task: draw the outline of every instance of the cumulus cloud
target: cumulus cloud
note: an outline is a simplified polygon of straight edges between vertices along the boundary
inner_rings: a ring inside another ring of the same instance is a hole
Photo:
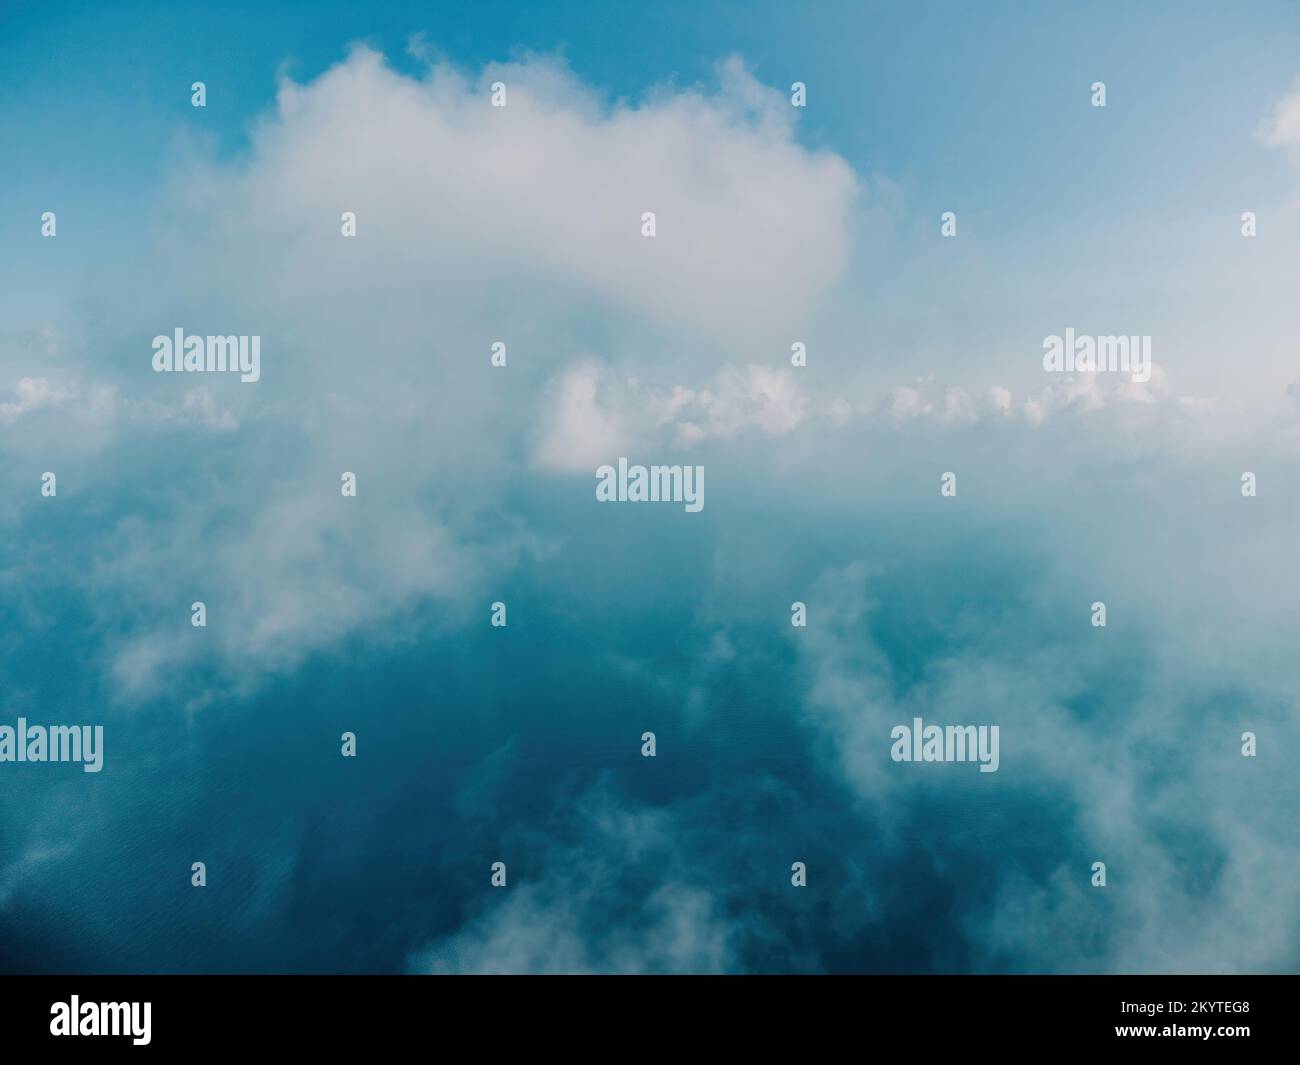
[[[538,466],[550,470],[592,472],[595,467],[615,457],[634,452],[643,438],[645,413],[636,405],[635,383],[619,378],[606,367],[588,362],[571,368],[549,384],[545,398],[547,407],[540,424],[540,436],[533,458]]]
[[[839,394],[824,407],[824,417],[837,427],[866,419],[893,428],[924,426],[959,428],[985,424],[1017,424],[1031,430],[1058,419],[1103,419],[1113,430],[1146,431],[1154,418],[1165,432],[1175,432],[1186,419],[1214,411],[1217,398],[1174,394],[1162,366],[1152,363],[1150,381],[1137,382],[1122,374],[1084,373],[1055,376],[1030,391],[1018,395],[1010,388],[998,383],[977,391],[928,373],[918,377],[910,384],[893,387],[882,399],[860,398],[856,403]]]
[[[373,51],[358,47],[347,60],[307,86],[283,83],[276,112],[257,132],[251,164],[239,175],[219,171],[195,182],[190,195],[230,223],[256,221],[282,248],[253,274],[258,282],[275,275],[270,296],[293,284],[283,267],[340,270],[344,253],[379,270],[378,278],[427,294],[445,312],[439,290],[479,291],[491,281],[497,293],[536,303],[520,286],[552,281],[551,294],[566,302],[586,297],[655,323],[674,321],[727,345],[796,323],[821,299],[847,263],[849,214],[859,193],[852,170],[835,154],[809,152],[795,141],[789,105],[777,91],[760,86],[736,59],[721,65],[718,90],[659,91],[639,104],[606,105],[554,60],[542,58],[488,68],[473,82],[445,65],[433,66],[421,81],[397,74]],[[339,244],[336,218],[343,209],[357,212],[359,237],[353,245]],[[499,79],[508,87],[507,107],[490,108],[488,86]],[[655,212],[658,236],[641,237],[641,215]]]
[[[1213,609],[1188,613],[1156,594],[1163,581],[1136,571],[1122,578],[1135,616],[1125,618],[1122,646],[1107,640],[1113,633],[1056,620],[1070,600],[1071,568],[1059,557],[1037,573],[1035,593],[1017,588],[1006,602],[973,603],[965,620],[948,597],[930,607],[902,602],[895,587],[862,562],[826,572],[808,594],[817,605],[817,622],[798,635],[805,714],[829,769],[846,782],[887,843],[880,860],[912,853],[917,843],[901,830],[920,807],[950,826],[964,823],[961,811],[977,803],[983,822],[1020,825],[1016,832],[1035,832],[1012,848],[968,846],[955,831],[944,845],[946,865],[967,883],[994,883],[992,897],[962,894],[961,924],[976,970],[1136,972],[1288,972],[1297,963],[1296,944],[1275,933],[1300,923],[1300,889],[1287,871],[1295,859],[1300,792],[1284,765],[1300,735],[1275,690],[1286,679],[1259,665],[1282,651],[1257,631],[1246,641],[1222,636]],[[999,724],[1002,764],[996,774],[963,778],[961,766],[895,764],[888,760],[890,728],[916,717],[939,724]],[[911,637],[904,655],[887,613],[907,607]],[[1239,748],[1246,728],[1268,738],[1269,751],[1244,759]],[[1203,693],[1229,684],[1237,692],[1228,707],[1207,702]],[[1057,811],[1045,836],[1029,827],[1044,804]],[[1109,869],[1106,889],[1091,887],[1091,865],[1101,859]],[[1192,648],[1218,644],[1213,666],[1193,663]],[[1195,566],[1196,549],[1182,544],[1174,568]],[[998,567],[986,546],[964,564]],[[1223,655],[1240,663],[1224,675]],[[1086,515],[1090,502],[1067,508]]]
[[[720,371],[713,387],[698,392],[677,395],[677,417],[681,418],[679,433],[693,439],[709,436],[730,437],[752,425],[770,436],[782,436],[795,430],[804,418],[807,402],[791,370],[751,365],[743,368],[727,367]]]
[[[23,377],[16,383],[14,390],[14,399],[7,402],[0,402],[0,420],[14,421],[24,414],[63,401],[64,395],[54,389],[46,378],[37,378]]]
[[[583,841],[550,850],[543,869],[487,897],[481,911],[454,934],[411,955],[409,970],[416,973],[562,973],[718,973],[733,969],[737,960],[732,927],[707,871],[686,869],[673,838],[673,815],[662,810],[625,808],[597,791],[583,800]]]
[[[804,419],[808,401],[791,370],[757,365],[725,366],[700,388],[678,384],[668,388],[655,387],[603,364],[583,363],[564,371],[547,389],[548,408],[542,418],[534,455],[536,466],[553,471],[586,472],[621,455],[631,455],[639,449],[653,448],[666,457],[668,449],[683,450],[710,439],[729,439],[749,429],[768,437],[781,437],[795,430]]]
[[[1285,149],[1296,162],[1300,164],[1300,89],[1281,98],[1275,103],[1272,110],[1258,125],[1255,132],[1258,139],[1268,146]]]
[[[109,361],[66,341],[58,347],[68,380],[27,371],[0,407],[0,424],[67,407],[69,425],[99,404],[98,460],[76,459],[76,485],[111,476],[129,456],[139,482],[173,483],[178,467],[206,469],[143,518],[127,518],[104,539],[116,552],[87,559],[84,571],[97,574],[92,604],[117,613],[117,596],[158,609],[154,618],[133,609],[130,630],[115,622],[111,671],[130,698],[158,690],[163,665],[198,653],[182,623],[191,598],[209,602],[212,664],[234,673],[289,667],[307,653],[431,598],[456,617],[460,598],[518,555],[527,535],[512,518],[492,522],[517,471],[585,469],[660,438],[677,446],[754,427],[780,435],[800,424],[803,402],[788,376],[759,366],[731,368],[732,354],[802,323],[845,270],[859,182],[839,156],[800,145],[788,100],[728,59],[711,87],[656,88],[639,101],[608,103],[553,58],[535,57],[466,74],[440,62],[413,77],[394,71],[376,51],[362,47],[306,85],[286,80],[242,156],[218,160],[198,148],[177,162],[141,277],[100,293],[98,347],[122,353]],[[151,373],[151,338],[179,326],[191,332],[261,336],[263,379],[256,384]],[[43,462],[68,467],[68,433],[52,427]],[[161,565],[174,577],[163,595],[140,589]],[[357,473],[357,500],[339,498],[342,472]],[[508,343],[508,368],[489,367],[490,345]],[[623,367],[650,362],[662,376],[636,379]],[[507,84],[507,107],[490,107],[490,84]],[[341,212],[356,213],[357,237],[340,236]],[[657,237],[641,237],[642,212],[657,214]],[[683,380],[680,408],[666,417],[664,399]],[[647,361],[646,345],[683,355]],[[132,536],[154,545],[138,559]],[[597,326],[598,344],[577,335]]]

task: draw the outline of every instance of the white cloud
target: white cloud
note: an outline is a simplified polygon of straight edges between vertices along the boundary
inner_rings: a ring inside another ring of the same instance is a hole
[[[1091,539],[1103,528],[1125,550],[1144,537],[1158,543],[1170,571],[1157,573],[1141,556],[1126,568],[1112,563],[1104,584],[1127,604],[1122,645],[1098,639],[1085,620],[1051,634],[1063,603],[1090,601],[1074,587],[1080,571],[1103,572],[1091,558],[1061,559],[1035,576],[1034,590],[971,609],[973,625],[953,618],[950,598],[938,596],[933,617],[925,619],[923,604],[908,605],[911,647],[897,660],[874,637],[886,628],[870,569],[861,562],[825,572],[809,592],[821,619],[797,637],[805,716],[832,771],[844,780],[893,851],[915,845],[898,828],[910,824],[909,806],[920,801],[934,818],[936,802],[967,807],[970,787],[984,793],[983,811],[1042,801],[1063,812],[1046,842],[1047,869],[1030,869],[1013,853],[982,854],[997,889],[987,903],[972,899],[963,918],[974,969],[1010,966],[1021,971],[1287,972],[1295,965],[1296,945],[1276,932],[1300,921],[1300,885],[1293,877],[1300,792],[1286,766],[1297,735],[1286,635],[1294,626],[1258,618],[1238,638],[1223,631],[1219,616],[1244,617],[1269,591],[1255,577],[1241,607],[1214,601],[1215,573],[1203,577],[1205,532],[1182,541],[1146,524],[1097,522],[1094,499],[1060,497],[1059,529],[1092,516]],[[933,723],[997,723],[1001,733],[1001,768],[985,777],[893,763],[888,758],[890,729],[918,715]],[[1240,756],[1240,733],[1247,727],[1270,739],[1255,759]],[[1111,884],[1104,892],[1089,885],[1092,861],[1106,861]],[[949,635],[927,652],[921,634],[930,626]],[[1272,595],[1293,616],[1292,592],[1287,588]],[[906,678],[895,674],[896,660],[907,662]],[[1098,557],[1119,558],[1111,544]],[[1127,680],[1141,662],[1141,682]],[[1111,685],[1117,666],[1127,678]],[[979,553],[965,565],[981,567]]]
[[[599,465],[636,451],[638,438],[640,411],[633,409],[629,383],[616,377],[609,369],[593,363],[584,363],[568,370],[548,386],[544,399],[546,407],[534,456],[535,463],[545,470],[592,472]]]
[[[1300,89],[1278,100],[1270,113],[1256,128],[1255,134],[1265,145],[1286,149],[1296,162],[1300,164]]]
[[[706,435],[729,437],[748,427],[756,427],[770,436],[782,436],[796,429],[803,420],[807,403],[790,369],[777,370],[761,365],[751,365],[740,369],[728,366],[719,371],[714,388],[695,394],[693,407],[701,413],[692,423],[699,422]]]
[[[791,371],[758,365],[722,367],[704,387],[694,388],[679,384],[665,390],[654,388],[601,364],[585,363],[569,368],[546,388],[546,406],[533,459],[541,469],[591,473],[597,465],[647,449],[690,448],[708,439],[729,439],[749,429],[773,437],[783,437],[803,423],[808,402]]]
[[[140,250],[141,276],[108,280],[96,294],[96,348],[59,342],[56,357],[77,367],[65,376],[21,369],[16,396],[0,405],[0,424],[66,407],[68,423],[96,416],[98,462],[66,460],[77,434],[60,422],[34,443],[46,461],[76,474],[69,490],[129,467],[132,491],[189,468],[164,506],[108,527],[82,569],[93,576],[93,604],[117,619],[122,601],[134,604],[130,624],[117,622],[111,673],[131,697],[156,692],[167,667],[202,654],[233,678],[294,666],[305,654],[433,600],[454,620],[464,595],[538,545],[501,506],[517,471],[587,469],[649,441],[793,430],[804,402],[787,376],[761,367],[727,368],[736,352],[787,334],[819,305],[846,266],[859,183],[840,157],[800,146],[789,101],[731,60],[718,66],[716,87],[658,88],[639,101],[608,104],[551,57],[491,66],[470,78],[442,63],[410,78],[363,46],[309,84],[281,83],[274,112],[256,125],[248,151],[235,159],[214,159],[199,148],[169,167],[177,177],[155,214],[156,244]],[[262,381],[153,374],[149,339],[179,326],[194,331],[262,337]],[[188,604],[202,598],[210,608],[206,642],[190,639]],[[659,372],[643,383],[625,372],[653,346],[673,355],[650,361]],[[608,341],[598,362],[575,333],[596,323]],[[342,500],[337,487],[342,470],[358,473],[358,499]],[[492,370],[488,350],[497,338],[508,343],[510,366]],[[489,84],[507,83],[508,107],[491,108]],[[657,212],[658,236],[641,237],[641,213]],[[340,236],[341,212],[357,213],[357,237]]]
[[[434,66],[420,82],[391,71],[376,52],[358,47],[348,60],[306,87],[287,82],[281,87],[276,117],[263,124],[256,139],[254,161],[233,190],[223,183],[199,189],[207,207],[226,208],[232,221],[251,211],[276,240],[290,245],[266,266],[339,259],[338,214],[349,209],[358,214],[359,237],[346,253],[364,260],[386,277],[407,273],[437,302],[441,284],[479,288],[488,278],[503,288],[545,280],[567,299],[581,293],[656,322],[672,321],[729,344],[798,322],[840,274],[848,254],[848,217],[859,191],[852,170],[835,154],[809,152],[796,143],[784,96],[757,83],[736,59],[722,65],[717,93],[659,91],[640,104],[606,106],[558,62],[542,58],[488,68],[474,83],[445,66]],[[497,79],[507,84],[508,106],[490,108],[488,86]],[[658,236],[641,237],[641,214],[656,212]]]
[[[674,843],[672,814],[664,811],[625,809],[597,791],[583,800],[580,813],[585,840],[550,851],[537,873],[489,895],[482,910],[455,933],[412,954],[408,967],[415,973],[527,974],[640,973],[721,973],[736,967],[735,937],[721,900],[705,884],[709,871],[687,869]],[[631,874],[640,867],[651,871],[636,888]]]
[[[38,378],[22,377],[14,387],[14,400],[0,403],[0,421],[14,421],[26,413],[61,402],[65,398],[64,394],[54,389],[46,378]]]

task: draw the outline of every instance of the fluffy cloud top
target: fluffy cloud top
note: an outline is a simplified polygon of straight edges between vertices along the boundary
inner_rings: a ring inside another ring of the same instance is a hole
[[[844,270],[859,182],[840,157],[800,146],[789,101],[728,60],[711,89],[657,90],[638,103],[607,103],[549,57],[490,67],[471,79],[442,63],[413,78],[393,70],[377,52],[361,47],[309,84],[282,82],[275,111],[257,125],[246,154],[225,161],[196,150],[177,164],[168,202],[160,207],[140,276],[121,278],[96,296],[98,360],[84,347],[61,352],[58,372],[22,367],[13,399],[0,404],[0,419],[46,437],[43,462],[65,473],[64,500],[129,461],[142,482],[171,485],[145,522],[154,532],[142,557],[125,542],[142,534],[138,518],[109,531],[84,568],[95,575],[94,609],[122,600],[157,608],[114,630],[111,673],[132,697],[157,692],[162,664],[193,660],[197,645],[176,629],[175,597],[209,602],[221,669],[238,672],[291,668],[304,654],[434,597],[454,617],[484,579],[517,560],[527,530],[484,524],[519,469],[575,470],[623,450],[643,425],[657,431],[656,394],[631,383],[630,418],[602,406],[617,363],[645,362],[647,343],[684,353],[664,362],[664,373],[715,373],[731,356],[800,325]],[[715,386],[692,392],[675,421],[682,440],[731,435],[750,423],[780,434],[798,425],[803,407],[788,377],[760,368],[721,370]],[[261,335],[264,377],[255,385],[150,372],[150,339],[179,325],[194,333]],[[70,444],[95,399],[98,459],[77,456]],[[222,456],[201,479],[174,484],[176,468],[204,464],[205,452]],[[337,498],[341,472],[356,472],[360,486],[355,506]],[[487,356],[494,340],[508,344],[509,369],[492,371]],[[357,237],[340,235],[342,212],[357,215]],[[175,578],[163,592],[148,575],[160,565]],[[642,212],[657,214],[657,236],[641,236]],[[491,107],[491,84],[506,84],[506,107]],[[195,552],[219,528],[219,551]]]

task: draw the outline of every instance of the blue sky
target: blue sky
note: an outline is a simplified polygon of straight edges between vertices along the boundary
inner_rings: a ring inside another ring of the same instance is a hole
[[[719,58],[737,52],[765,85],[810,84],[813,104],[799,122],[805,143],[831,146],[861,172],[880,172],[904,184],[917,209],[939,200],[1034,224],[1066,198],[1076,216],[1083,198],[1104,214],[1215,209],[1247,196],[1283,194],[1289,179],[1282,165],[1243,167],[1233,154],[1208,149],[1211,143],[1251,148],[1242,120],[1264,111],[1289,84],[1297,40],[1294,4],[1264,3],[1236,11],[1211,4],[964,5],[814,4],[539,4],[311,5],[311,19],[289,4],[267,12],[264,5],[124,4],[109,12],[89,4],[35,5],[8,4],[1,52],[7,73],[0,129],[24,149],[6,168],[17,189],[37,198],[67,188],[95,212],[121,213],[123,196],[148,195],[164,175],[155,164],[173,136],[200,123],[230,153],[245,143],[250,119],[272,104],[277,70],[308,81],[342,58],[349,43],[361,40],[384,52],[399,69],[416,69],[405,48],[414,33],[455,63],[471,68],[531,51],[564,55],[580,79],[612,98],[640,98],[651,85],[706,81]],[[1116,106],[1102,123],[1079,101],[1079,86],[1105,79]],[[211,83],[211,105],[197,116],[177,88],[201,77]],[[77,179],[94,172],[94,189]]]
[[[1300,14],[1295,6],[698,4],[333,5],[8,6],[0,17],[0,490],[0,718],[105,724],[105,770],[0,765],[0,968],[60,971],[1295,971],[1297,831],[1294,527],[1297,516],[1300,180]],[[592,473],[622,455],[705,466],[705,509],[597,504]],[[151,340],[175,329],[263,337],[259,383],[151,372]],[[1000,770],[891,762],[890,727],[915,718],[1000,725]],[[1152,380],[1044,372],[1042,340],[1065,330],[1153,337]],[[485,103],[498,78],[512,94],[499,114]],[[653,243],[636,232],[645,209],[659,212]],[[938,236],[943,210],[958,213],[957,239]],[[487,884],[495,860],[511,868],[507,889]],[[342,731],[357,732],[357,759],[339,757]],[[357,498],[339,495],[340,471],[357,472]],[[788,106],[794,80],[808,84],[808,108]],[[808,628],[789,625],[792,601],[808,603]],[[492,341],[508,343],[508,367],[489,366]],[[190,887],[192,861],[208,863],[209,886]],[[343,210],[358,213],[358,237],[339,235]],[[1259,236],[1241,237],[1241,212],[1257,212]],[[510,607],[505,630],[487,623],[496,600]],[[808,863],[808,888],[789,884],[794,860]],[[207,108],[190,107],[192,81],[206,81]],[[942,472],[957,472],[958,496],[939,495]],[[790,366],[791,342],[807,343],[808,366]]]

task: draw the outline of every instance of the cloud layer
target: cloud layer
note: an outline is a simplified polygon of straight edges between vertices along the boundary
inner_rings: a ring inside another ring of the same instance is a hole
[[[725,59],[710,86],[656,87],[637,100],[611,102],[546,56],[464,73],[440,62],[411,77],[361,46],[310,83],[285,82],[242,153],[224,158],[202,141],[179,144],[167,193],[119,271],[69,295],[69,322],[24,322],[0,338],[0,484],[11,500],[0,570],[9,716],[109,716],[114,742],[102,792],[58,777],[28,778],[0,818],[0,928],[41,927],[75,964],[175,969],[337,967],[434,971],[1167,971],[1295,969],[1297,813],[1294,654],[1300,584],[1289,569],[1299,437],[1277,354],[1291,343],[1284,306],[1251,319],[1241,380],[1216,381],[1218,321],[1183,313],[1149,383],[1042,374],[1043,289],[1028,290],[996,341],[962,330],[956,355],[921,310],[889,319],[890,271],[947,294],[982,270],[980,246],[896,257],[899,187],[806,144],[786,96]],[[700,516],[596,506],[593,469],[620,457],[705,463],[710,501]],[[1002,726],[1003,768],[985,779],[889,762],[889,727],[914,717]],[[150,339],[173,330],[262,336],[261,382],[152,374]],[[197,851],[209,855],[225,912],[186,908],[159,885]],[[1286,99],[1260,129],[1266,145],[1293,148],[1296,105]],[[73,909],[103,937],[79,948],[59,940],[58,917]],[[341,776],[335,738],[359,730],[367,768]],[[1086,288],[1072,309],[1103,317],[1123,301]],[[339,919],[319,900],[336,888],[370,899]],[[509,601],[509,629],[487,627],[489,603]],[[510,888],[487,888],[490,861],[511,866]],[[647,728],[661,737],[656,761],[636,753]],[[1111,869],[1104,893],[1087,884],[1093,860]],[[810,887],[789,885],[791,861],[808,861]],[[1095,599],[1109,603],[1107,630],[1086,622]],[[1239,755],[1243,730],[1259,734],[1259,758]],[[808,629],[789,626],[794,600],[809,604]],[[38,496],[43,471],[58,472],[58,497]],[[206,602],[208,628],[190,627],[190,602]],[[1259,496],[1240,494],[1244,470],[1259,475]],[[937,491],[944,471],[958,474],[955,499]],[[340,236],[341,213],[356,213],[357,237]],[[340,495],[342,473],[357,474],[357,498]],[[220,954],[229,927],[242,955]]]

